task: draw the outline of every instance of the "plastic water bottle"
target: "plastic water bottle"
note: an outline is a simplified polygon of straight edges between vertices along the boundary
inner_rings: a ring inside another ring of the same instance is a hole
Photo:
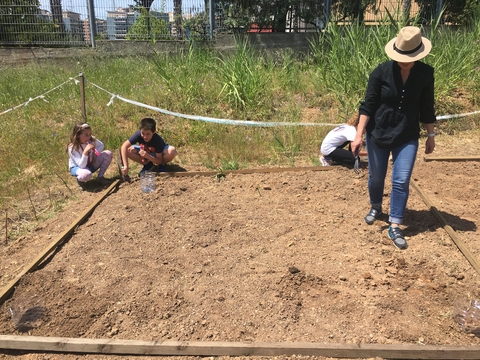
[[[93,150],[96,156],[100,156],[100,155],[99,151],[95,148],[93,148]],[[91,144],[93,143],[89,141],[86,143]]]
[[[469,333],[471,333],[477,336],[480,336],[480,300],[469,300],[465,301],[457,301],[454,306],[454,319],[463,330]]]
[[[149,193],[153,192],[155,189],[155,173],[146,171],[140,174],[140,185],[142,192]]]

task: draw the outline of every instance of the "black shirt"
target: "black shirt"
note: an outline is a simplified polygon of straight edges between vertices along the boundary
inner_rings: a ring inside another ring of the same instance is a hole
[[[370,117],[366,130],[377,146],[384,148],[392,148],[420,138],[420,129],[419,122],[426,123],[434,123],[436,119],[434,107],[434,69],[429,65],[416,61],[405,84],[403,84],[399,66],[397,62],[390,60],[379,65],[370,75],[364,101],[360,107],[359,112]]]
[[[135,133],[135,134],[131,136],[128,140],[132,145],[137,143],[146,145],[145,146],[145,150],[150,153],[162,153],[165,146],[167,145],[164,140],[159,134],[155,132],[152,137],[148,143],[147,144],[141,135],[141,131],[140,130],[136,132]]]

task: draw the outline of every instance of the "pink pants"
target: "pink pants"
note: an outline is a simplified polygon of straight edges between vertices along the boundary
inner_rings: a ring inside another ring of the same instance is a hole
[[[112,160],[112,151],[106,150],[101,152],[99,156],[96,156],[94,162],[87,167],[83,169],[78,167],[74,174],[79,182],[86,182],[91,179],[93,173],[99,169],[98,177],[103,177]]]

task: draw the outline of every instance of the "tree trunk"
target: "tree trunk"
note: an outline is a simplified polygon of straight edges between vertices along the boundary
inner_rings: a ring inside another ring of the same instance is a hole
[[[63,20],[62,11],[62,7],[61,0],[50,0],[50,5],[53,21],[55,24],[59,26],[59,32],[64,33],[65,33],[65,28]]]
[[[407,19],[411,16],[408,15],[410,14],[411,4],[411,0],[403,0],[403,4],[402,8],[404,17]]]
[[[362,24],[364,20],[364,16],[365,8],[362,6],[361,1],[356,1],[353,9],[354,17],[360,25],[361,22]]]
[[[151,6],[154,0],[142,0],[142,6],[146,9],[146,13],[147,19],[146,17],[147,23],[148,40],[153,38],[152,34],[151,23],[151,16],[150,14]]]
[[[174,22],[177,35],[178,38],[183,38],[182,17],[182,0],[174,0]]]

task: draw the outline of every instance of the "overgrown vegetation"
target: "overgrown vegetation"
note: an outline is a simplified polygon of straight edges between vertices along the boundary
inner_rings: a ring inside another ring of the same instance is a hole
[[[263,165],[293,166],[300,161],[318,165],[318,147],[330,126],[294,126],[299,122],[343,123],[357,108],[363,96],[369,74],[377,64],[387,59],[383,47],[398,31],[402,23],[386,26],[353,25],[348,27],[332,26],[315,40],[308,56],[298,57],[288,50],[259,54],[245,41],[239,41],[237,52],[223,54],[192,46],[187,52],[174,55],[157,55],[153,58],[139,57],[117,58],[82,58],[60,63],[53,61],[3,69],[0,85],[0,113],[52,89],[81,73],[85,73],[85,87],[87,119],[97,137],[106,143],[106,148],[115,149],[136,130],[140,119],[148,115],[157,119],[160,133],[179,150],[178,162],[182,165],[202,164],[218,171]],[[15,209],[16,199],[33,197],[37,188],[47,194],[46,207],[55,210],[69,194],[66,145],[73,123],[82,120],[79,85],[72,80],[36,100],[0,116],[0,187],[1,191],[0,208]],[[480,23],[476,22],[472,27],[457,29],[436,25],[426,32],[433,44],[433,50],[425,60],[436,68],[436,105],[438,114],[455,114],[479,109],[480,83]],[[236,126],[205,122],[166,115],[116,99],[113,94],[178,113],[214,118],[269,122],[290,122],[292,126],[270,127]],[[441,127],[450,132],[478,126],[479,116],[442,122]],[[33,210],[24,213],[16,210],[19,219],[43,216],[41,212]],[[63,195],[55,195],[49,190],[56,183],[65,190]]]

